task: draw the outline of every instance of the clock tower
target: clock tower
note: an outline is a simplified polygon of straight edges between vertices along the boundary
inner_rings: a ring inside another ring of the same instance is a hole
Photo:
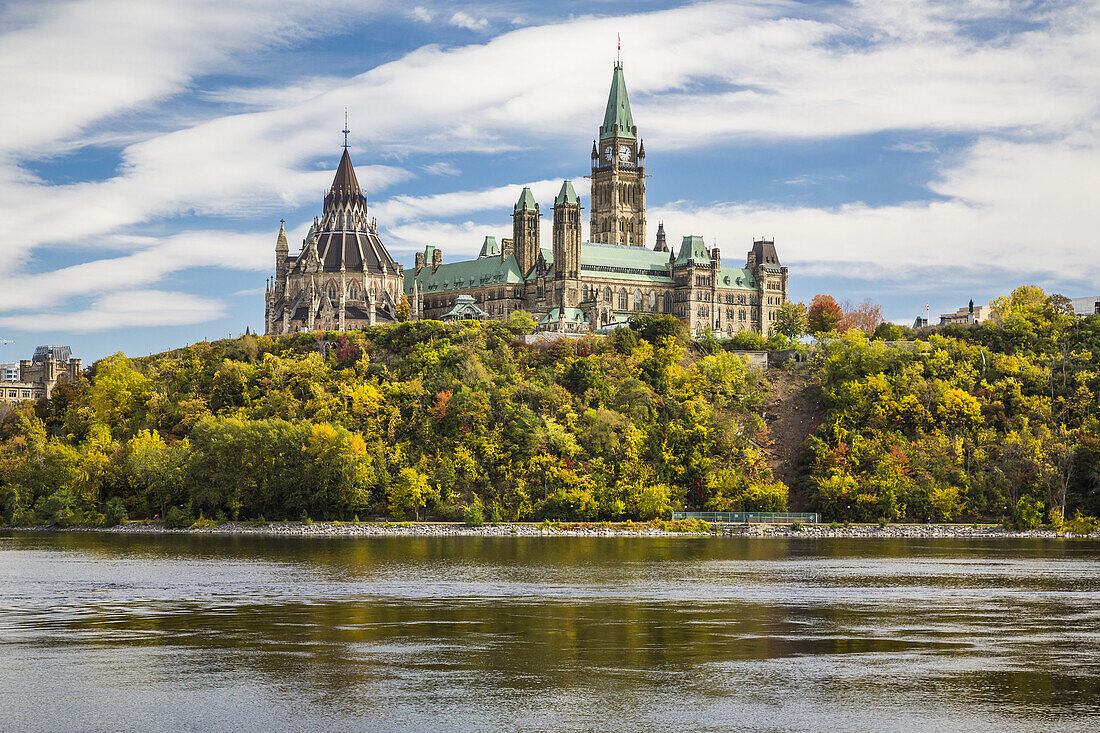
[[[632,118],[621,62],[616,62],[603,123],[600,127],[598,140],[593,143],[592,155],[590,241],[596,243],[645,247],[645,152]]]

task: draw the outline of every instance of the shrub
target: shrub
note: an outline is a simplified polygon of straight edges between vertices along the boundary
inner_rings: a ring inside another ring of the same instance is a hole
[[[884,517],[880,517],[878,521],[879,527],[884,528],[888,526],[890,522],[889,518]]]
[[[476,501],[466,506],[463,515],[464,521],[467,526],[474,527],[481,527],[484,523],[484,517],[481,505]]]
[[[1012,529],[1029,531],[1038,528],[1041,524],[1043,504],[1038,501],[1030,501],[1022,496],[1018,501],[1010,523]]]
[[[12,525],[18,524],[26,517],[27,511],[26,503],[31,491],[19,485],[0,486],[0,516],[5,524]]]
[[[794,532],[800,532],[803,528],[803,523],[799,521],[791,522],[790,530]]]
[[[67,527],[78,523],[81,517],[76,510],[76,499],[68,489],[60,489],[41,499],[36,503],[36,510],[41,518],[48,524],[61,527]]]
[[[167,510],[164,521],[164,527],[172,529],[178,529],[190,527],[195,521],[189,505],[185,507],[173,506]]]
[[[104,518],[103,525],[109,527],[117,526],[128,519],[128,513],[123,503],[119,497],[113,497],[107,500],[104,509]]]
[[[308,513],[303,510],[300,517],[300,522],[304,525],[311,525],[314,521],[309,517]]]
[[[1100,520],[1093,516],[1083,516],[1077,511],[1075,518],[1066,524],[1068,529],[1075,534],[1085,535],[1095,533],[1100,525]]]
[[[496,525],[502,523],[502,518],[500,510],[498,505],[494,503],[491,508],[490,515],[489,513],[488,521],[492,524]]]
[[[204,518],[201,516],[191,525],[191,529],[212,529],[217,527],[218,523],[216,520]]]

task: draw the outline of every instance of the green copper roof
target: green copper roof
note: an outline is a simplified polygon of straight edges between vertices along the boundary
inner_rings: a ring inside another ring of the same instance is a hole
[[[495,237],[490,235],[485,237],[481,250],[478,256],[481,258],[499,256],[501,251],[498,243]]]
[[[581,309],[577,308],[564,308],[565,322],[572,323],[588,323],[587,319]],[[544,324],[555,323],[559,321],[559,316],[562,312],[557,308],[553,308],[538,322]]]
[[[675,259],[675,264],[680,265],[685,264],[692,260],[698,265],[710,263],[710,258],[708,254],[702,237],[697,235],[684,236],[681,247]]]
[[[720,270],[717,284],[719,289],[732,290],[743,290],[756,292],[757,288],[755,278],[750,270],[742,268],[736,268],[722,267]]]
[[[668,284],[672,282],[667,254],[639,247],[585,243],[581,247],[580,268],[582,277]]]
[[[603,123],[600,128],[600,140],[617,136],[623,138],[633,139],[637,135],[631,112],[621,63],[616,63]]]
[[[555,205],[562,203],[572,204],[576,204],[579,200],[570,180],[564,180],[561,188],[555,200]]]
[[[534,198],[529,187],[524,187],[520,197],[513,210],[517,212],[524,210],[532,211],[535,210],[536,206]]]
[[[433,272],[430,264],[416,274],[414,269],[406,269],[404,275],[404,288],[406,293],[411,295],[414,280],[419,282],[421,292],[427,295],[436,293],[507,284],[521,284],[523,280],[514,255],[510,255],[503,263],[499,257],[489,257],[442,264]]]

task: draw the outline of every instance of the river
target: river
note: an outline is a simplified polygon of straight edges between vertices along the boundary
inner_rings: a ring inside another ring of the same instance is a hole
[[[202,730],[761,730],[1095,730],[1100,723],[1100,542],[1058,540],[908,540],[761,538],[384,537],[335,539],[219,536],[0,532],[0,731]]]

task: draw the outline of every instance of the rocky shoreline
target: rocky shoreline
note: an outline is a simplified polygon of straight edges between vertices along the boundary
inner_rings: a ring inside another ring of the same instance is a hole
[[[459,523],[364,522],[360,523],[316,522],[309,524],[294,522],[278,522],[263,524],[224,522],[215,526],[169,529],[160,524],[135,522],[113,527],[29,527],[7,528],[16,531],[88,532],[120,534],[184,534],[201,535],[331,537],[396,536],[425,537],[453,536],[506,537],[746,537],[938,539],[968,538],[977,539],[1047,538],[1100,538],[1100,532],[1082,535],[1045,529],[1026,531],[1012,531],[993,525],[918,524],[833,526],[826,524],[805,524],[796,529],[786,524],[709,525],[710,529],[666,523],[664,527],[648,523],[596,524],[560,523],[505,523],[472,527]]]

